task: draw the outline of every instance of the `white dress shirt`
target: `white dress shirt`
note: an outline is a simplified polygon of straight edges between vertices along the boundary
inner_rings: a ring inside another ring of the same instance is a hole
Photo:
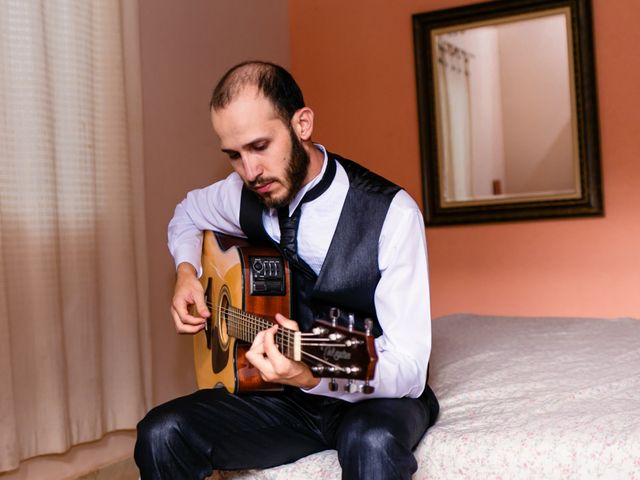
[[[377,317],[384,334],[375,339],[378,361],[374,379],[369,383],[376,388],[373,394],[348,393],[343,390],[341,380],[337,391],[329,391],[327,378],[305,392],[335,397],[352,402],[373,398],[418,397],[423,391],[431,346],[431,326],[426,244],[422,214],[414,201],[404,190],[400,190],[392,200],[380,234],[378,261],[381,278],[376,288],[374,299]],[[202,230],[211,230],[235,236],[244,236],[239,223],[242,179],[234,172],[225,179],[207,187],[189,192],[187,196],[177,207],[168,229],[169,249],[174,258],[176,266],[183,262],[191,263],[201,276]],[[303,203],[298,233],[298,254],[315,272],[319,273],[333,237],[349,186],[347,174],[338,162],[335,179],[326,191],[315,200]],[[263,223],[267,234],[277,243],[280,238],[277,210],[264,208]],[[325,154],[324,164],[319,175],[296,195],[289,207],[292,213],[306,192],[322,178],[328,161],[325,147],[316,145]]]

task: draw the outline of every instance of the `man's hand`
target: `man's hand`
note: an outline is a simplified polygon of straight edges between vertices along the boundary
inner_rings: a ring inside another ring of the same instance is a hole
[[[314,387],[319,383],[319,379],[313,376],[308,366],[302,362],[293,361],[281,354],[275,342],[275,335],[280,325],[295,331],[299,329],[297,323],[277,313],[275,317],[277,324],[268,329],[258,333],[250,349],[246,354],[247,360],[260,371],[261,378],[268,382],[290,385],[308,389]]]
[[[206,320],[210,313],[205,304],[203,287],[197,277],[195,268],[190,263],[180,263],[177,269],[177,276],[171,308],[171,312],[175,325],[176,331],[181,334],[188,333],[193,334],[198,332],[204,328]],[[189,314],[189,306],[195,304],[199,318]]]

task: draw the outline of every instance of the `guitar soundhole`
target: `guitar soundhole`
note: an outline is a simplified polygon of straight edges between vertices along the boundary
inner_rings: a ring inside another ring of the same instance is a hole
[[[229,293],[225,285],[220,293],[219,314],[218,316],[219,322],[218,334],[220,345],[225,351],[227,349],[229,341],[228,328],[228,321],[230,313],[230,308]]]

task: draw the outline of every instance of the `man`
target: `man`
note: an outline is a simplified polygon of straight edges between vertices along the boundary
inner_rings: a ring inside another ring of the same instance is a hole
[[[426,382],[431,343],[427,263],[421,211],[405,191],[354,163],[327,152],[324,146],[311,142],[315,113],[304,104],[302,93],[290,74],[280,66],[264,62],[247,62],[233,67],[217,84],[210,104],[213,127],[234,170],[227,178],[201,190],[193,191],[178,205],[169,226],[169,247],[177,266],[177,278],[171,311],[178,333],[195,333],[204,328],[205,318],[209,316],[199,280],[202,230],[212,230],[274,245],[282,251],[292,265],[293,320],[277,314],[277,324],[257,335],[246,357],[267,381],[286,385],[283,393],[233,395],[222,389],[205,389],[154,408],[139,424],[135,456],[143,479],[205,478],[216,469],[265,468],[290,462],[322,450],[336,448],[345,479],[409,479],[418,466],[411,452],[438,414],[438,402]],[[279,325],[305,331],[316,316],[325,313],[331,306],[358,313],[357,327],[362,327],[362,317],[372,317],[378,359],[372,394],[346,391],[327,380],[314,377],[306,364],[283,357],[273,340]],[[194,304],[199,316],[189,315],[189,306]]]

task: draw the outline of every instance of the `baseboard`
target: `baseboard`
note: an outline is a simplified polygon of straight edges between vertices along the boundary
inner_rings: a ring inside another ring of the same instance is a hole
[[[139,472],[135,463],[132,457],[130,457],[102,467],[92,472],[83,475],[76,478],[76,480],[138,480],[139,476]]]

